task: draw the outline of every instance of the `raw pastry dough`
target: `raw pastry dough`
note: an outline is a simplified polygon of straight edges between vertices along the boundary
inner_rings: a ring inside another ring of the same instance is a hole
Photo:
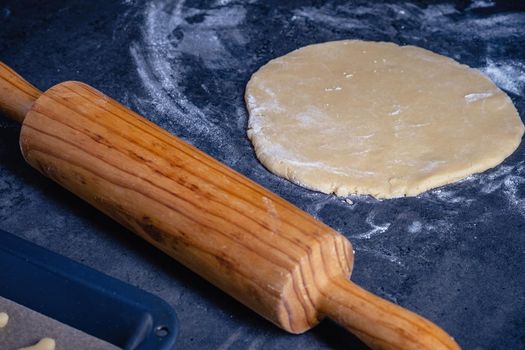
[[[0,312],[0,328],[2,328],[6,326],[8,322],[9,318],[8,314],[4,312]]]
[[[414,46],[399,46],[392,43],[353,41],[338,41],[308,46],[271,61],[257,71],[248,83],[245,98],[249,112],[248,135],[261,162],[273,172],[307,188],[344,196],[351,194],[368,194],[381,198],[417,195],[426,190],[450,183],[498,165],[518,147],[525,128],[509,97],[479,72],[448,58]]]
[[[26,347],[19,349],[20,350],[55,350],[56,343],[54,339],[45,337],[47,338],[42,338],[38,343],[32,346]]]

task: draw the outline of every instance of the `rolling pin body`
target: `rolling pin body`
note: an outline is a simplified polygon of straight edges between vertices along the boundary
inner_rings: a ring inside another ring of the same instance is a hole
[[[348,241],[303,213],[297,218],[295,208],[278,197],[249,181],[188,144],[176,139],[154,124],[132,113],[104,95],[81,83],[65,82],[50,89],[37,100],[24,120],[20,140],[23,155],[30,165],[79,196],[261,314],[291,331],[300,332],[312,325],[317,318],[312,300],[308,299],[307,283],[323,283],[331,275],[348,275],[352,254]],[[314,273],[312,268],[321,264],[324,268]],[[322,254],[327,262],[322,264]]]
[[[350,243],[341,235],[284,200],[85,84],[74,82],[65,82],[53,87],[38,97],[23,120],[20,143],[24,157],[33,167],[85,200],[277,325],[293,333],[303,332],[318,323],[325,316],[333,318],[375,349],[458,349],[457,344],[437,326],[415,314],[366,292],[347,280],[353,266],[353,253]],[[10,100],[0,96],[0,104]],[[19,120],[15,112],[10,117]],[[27,112],[20,108],[20,114]]]

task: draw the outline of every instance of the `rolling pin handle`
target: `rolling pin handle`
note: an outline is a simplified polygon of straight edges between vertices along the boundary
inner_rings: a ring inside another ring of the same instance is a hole
[[[460,350],[458,344],[444,331],[433,323],[414,313],[387,301],[361,288],[350,281],[341,278],[331,282],[323,293],[324,297],[321,303],[320,308],[323,315],[332,319],[354,334],[372,349],[379,350],[419,350],[423,349],[442,350]]]
[[[0,113],[17,122],[22,123],[26,115],[35,101],[35,100],[43,93],[25,80],[13,70],[0,61]]]

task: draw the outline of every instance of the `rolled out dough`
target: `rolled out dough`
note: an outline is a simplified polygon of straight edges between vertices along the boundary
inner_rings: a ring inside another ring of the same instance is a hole
[[[269,170],[307,188],[344,196],[351,194],[368,194],[378,198],[387,198],[417,195],[429,189],[447,184],[498,165],[518,147],[525,128],[509,97],[481,73],[451,59],[414,46],[401,46],[391,43],[348,40],[306,46],[269,62],[255,73],[247,85],[245,97],[249,114],[248,135],[254,146],[258,158]]]
[[[54,339],[45,337],[47,338],[45,338],[41,339],[37,344],[19,349],[20,350],[55,350],[56,343]]]
[[[4,312],[0,312],[0,328],[4,328],[7,325],[9,318],[8,314]]]

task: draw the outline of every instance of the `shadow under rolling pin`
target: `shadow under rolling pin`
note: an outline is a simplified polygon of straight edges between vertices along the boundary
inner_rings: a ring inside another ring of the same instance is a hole
[[[91,204],[275,324],[292,333],[302,333],[315,325],[324,317],[332,318],[374,349],[460,349],[455,341],[441,328],[414,313],[369,293],[348,280],[353,264],[353,252],[350,242],[343,236],[281,198],[135,113],[98,91],[82,83],[69,81],[56,85],[43,93],[28,83],[4,64],[0,63],[0,112],[21,123],[20,144],[23,156],[30,165]]]

